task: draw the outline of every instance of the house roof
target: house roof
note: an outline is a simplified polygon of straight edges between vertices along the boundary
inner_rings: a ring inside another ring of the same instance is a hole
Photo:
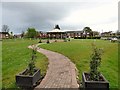
[[[0,32],[0,34],[10,34],[7,32]]]

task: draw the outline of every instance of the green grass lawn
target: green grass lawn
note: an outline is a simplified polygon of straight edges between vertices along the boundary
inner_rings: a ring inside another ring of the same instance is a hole
[[[2,69],[1,71],[2,67],[2,41],[0,41],[0,90],[2,87],[2,81],[1,83],[2,79]]]
[[[90,56],[92,52],[92,47],[91,43],[95,43],[97,47],[102,48],[103,48],[104,52],[103,56],[102,57],[102,62],[100,68],[100,70],[102,73],[110,83],[110,87],[113,88],[118,88],[118,44],[116,43],[112,43],[108,41],[100,40],[95,40],[97,41],[92,40],[88,40],[88,39],[86,40],[73,40],[69,42],[58,42],[54,43],[46,44],[41,45],[40,47],[54,51],[58,52],[66,56],[71,59],[73,63],[75,63],[76,66],[79,71],[79,78],[81,81],[82,72],[87,71],[85,72],[89,72],[89,66]]]
[[[27,68],[29,61],[31,57],[30,57],[32,53],[32,50],[27,48],[28,46],[29,45],[34,44],[38,42],[37,40],[29,40],[25,39],[27,40],[17,39],[19,40],[3,40],[2,43],[2,87],[5,88],[16,88],[15,81],[15,75]],[[41,73],[44,74],[46,73],[46,71],[48,63],[47,58],[43,55],[39,53],[37,53],[36,67],[40,69],[41,69]]]

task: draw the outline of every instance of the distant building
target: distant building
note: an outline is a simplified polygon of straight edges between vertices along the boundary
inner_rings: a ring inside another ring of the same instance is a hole
[[[39,33],[37,37],[38,38],[47,38],[47,33],[45,32],[40,31],[37,33]]]
[[[15,38],[22,38],[22,35],[21,34],[17,34],[17,35],[12,36]]]
[[[47,32],[47,37],[52,39],[53,38],[57,39],[62,38],[60,39],[65,38],[66,38],[66,32],[65,32],[61,30],[60,29],[59,25],[56,25],[54,29],[52,30]]]
[[[0,32],[0,39],[6,39],[10,37],[10,34],[7,32]]]
[[[105,32],[101,33],[101,37],[113,37],[117,36],[117,33],[110,31],[109,32]]]
[[[66,31],[67,37],[75,38],[76,37],[82,37],[83,35],[83,31]]]

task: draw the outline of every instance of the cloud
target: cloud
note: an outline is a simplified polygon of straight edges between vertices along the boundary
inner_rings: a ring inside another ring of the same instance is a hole
[[[54,0],[0,0],[3,2],[118,2],[120,0],[73,0],[75,1],[71,0],[56,0],[58,1]]]
[[[65,17],[60,21],[57,22],[62,23],[64,22],[64,24],[72,24],[72,25],[77,27],[78,25],[87,26],[94,26],[98,25],[96,26],[104,25],[100,27],[98,28],[100,29],[104,29],[104,26],[108,25],[110,27],[109,25],[112,25],[112,23],[114,27],[115,26],[113,29],[112,27],[111,30],[117,30],[118,15],[117,8],[115,4],[105,3],[102,5],[98,6],[94,8],[89,8],[89,9],[87,8],[83,9],[83,8],[81,9],[79,8],[74,11],[72,11],[70,15],[67,17]],[[110,30],[111,29],[110,28],[108,29]],[[105,29],[107,30],[106,27]]]
[[[2,14],[0,14],[0,30],[1,32],[2,20]],[[2,13],[2,3],[0,3],[0,13]]]
[[[113,3],[112,1],[114,0],[105,0],[108,2],[96,2],[96,0],[93,0],[93,2],[89,2],[88,0],[85,1],[81,0],[81,2],[79,2],[76,0],[75,1],[71,0],[71,2],[8,2],[5,0],[2,1],[6,1],[2,3],[2,24],[6,24],[9,25],[11,31],[12,31],[15,33],[20,33],[25,30],[29,27],[34,27],[38,30],[47,31],[51,30],[54,26],[55,24],[59,24],[62,29],[81,29],[85,27],[83,26],[89,26],[96,30],[100,29],[99,30],[103,29],[108,30],[116,30],[117,28],[117,3],[115,2]],[[109,28],[105,26],[110,25],[111,25]],[[113,26],[114,26],[114,28],[110,27]],[[112,2],[109,2],[110,1]]]
[[[118,23],[116,22],[112,22],[114,23],[101,24],[96,25],[92,25],[91,28],[95,31],[104,32],[108,31],[112,31],[116,32],[118,29],[117,30]]]
[[[53,27],[54,24],[57,24],[55,23],[50,23],[53,21],[60,20],[60,19],[68,14],[69,14],[69,8],[65,8],[64,3],[58,4],[60,3],[28,3],[30,2],[18,3],[14,2],[10,3],[6,2],[8,3],[3,3],[3,24],[7,24],[12,27],[11,28],[15,27],[14,28],[18,26],[19,27],[25,26],[27,27],[31,26],[35,27],[39,29],[50,29],[51,25]]]

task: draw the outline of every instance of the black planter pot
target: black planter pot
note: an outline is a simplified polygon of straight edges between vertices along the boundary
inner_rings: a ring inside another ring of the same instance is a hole
[[[41,39],[38,43],[42,43]]]
[[[102,74],[101,75],[101,76],[103,80],[104,81],[90,81],[86,80],[86,75],[87,77],[88,73],[83,73],[82,76],[82,78],[83,90],[109,90],[109,83],[108,82]]]
[[[40,75],[40,70],[39,69],[35,69],[35,73],[32,75],[24,75],[24,73],[29,69],[27,69],[17,75],[16,76],[16,84],[20,87],[34,87],[38,81],[39,81],[41,76]]]
[[[48,39],[46,43],[49,44],[50,43]]]

